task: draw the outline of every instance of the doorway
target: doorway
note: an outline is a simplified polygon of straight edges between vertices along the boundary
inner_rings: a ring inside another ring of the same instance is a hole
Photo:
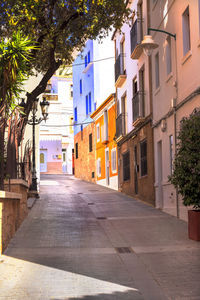
[[[67,151],[66,150],[68,149],[62,149],[62,171],[63,173],[67,173],[67,157],[66,159],[67,155]]]
[[[40,151],[40,172],[47,172],[47,150],[43,150],[45,149],[41,150]]]
[[[163,207],[163,190],[162,185],[163,175],[162,156],[162,141],[159,141],[157,144],[158,161],[157,169],[158,183],[158,199],[157,203],[159,208],[162,209]]]
[[[135,146],[134,149],[134,180],[135,194],[138,194],[138,169],[137,154],[137,146]]]
[[[105,149],[105,161],[106,175],[106,185],[109,185],[110,183],[110,178],[109,173],[110,169],[109,156],[109,148]]]

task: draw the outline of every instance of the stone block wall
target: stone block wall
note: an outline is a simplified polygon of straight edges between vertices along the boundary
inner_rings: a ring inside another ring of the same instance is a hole
[[[15,193],[8,192],[4,191],[0,191],[0,255],[1,255],[8,245],[8,244],[10,240],[14,235],[19,225],[20,203],[21,198],[22,200],[22,195]]]
[[[4,184],[5,191],[7,191],[17,193],[22,195],[19,206],[19,213],[18,225],[19,227],[27,215],[28,213],[27,200],[28,186],[27,182],[21,179],[12,179],[11,178],[10,183],[6,182]]]

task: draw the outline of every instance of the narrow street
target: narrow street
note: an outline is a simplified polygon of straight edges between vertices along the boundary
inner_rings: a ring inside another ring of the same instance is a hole
[[[182,300],[191,299],[200,299],[200,243],[188,240],[187,235],[187,224],[154,208],[118,192],[93,184],[81,181],[71,176],[57,175],[43,175],[41,179],[40,196],[15,236],[11,241],[7,250],[1,258],[0,267],[0,300],[27,300],[105,300],[124,300],[145,299],[149,300],[176,299]]]

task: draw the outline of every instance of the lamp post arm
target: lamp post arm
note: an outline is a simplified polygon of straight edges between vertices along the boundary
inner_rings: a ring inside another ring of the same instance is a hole
[[[152,28],[148,28],[148,36],[150,33],[150,31],[159,32],[164,33],[171,36],[176,40],[176,34],[173,34],[164,30],[156,29]]]

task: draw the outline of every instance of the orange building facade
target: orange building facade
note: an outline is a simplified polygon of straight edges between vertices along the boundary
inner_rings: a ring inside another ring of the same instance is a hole
[[[116,115],[115,94],[111,94],[96,110],[90,117],[95,121],[95,144],[96,152],[95,150],[96,170],[96,183],[105,186],[118,190],[118,180],[117,145],[115,141],[116,125]]]

